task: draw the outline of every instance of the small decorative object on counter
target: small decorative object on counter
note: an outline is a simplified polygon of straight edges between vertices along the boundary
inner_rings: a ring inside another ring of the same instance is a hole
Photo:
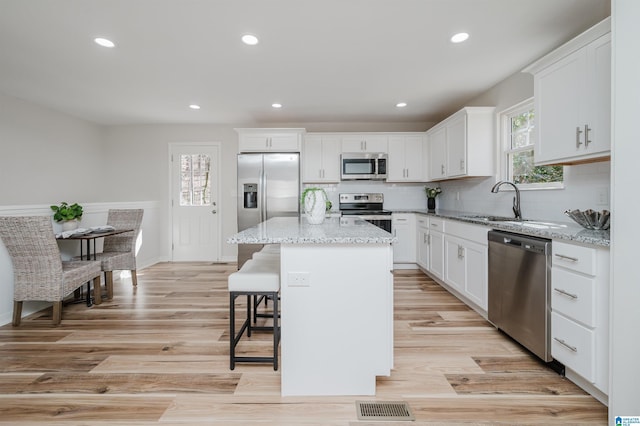
[[[436,205],[435,200],[436,196],[442,192],[442,189],[438,187],[437,188],[433,188],[425,187],[425,190],[427,197],[428,204],[427,205],[429,211],[435,211]]]
[[[600,212],[589,209],[582,211],[577,209],[573,210],[566,210],[564,213],[586,229],[599,230],[606,230],[610,228],[610,213],[607,209]]]
[[[307,216],[307,221],[311,224],[320,224],[324,222],[328,204],[327,205],[328,198],[324,189],[316,187],[308,187],[303,192],[301,196],[301,202],[304,212]]]
[[[53,217],[55,221],[61,223],[63,231],[67,231],[72,230],[77,228],[79,219],[83,216],[83,207],[76,203],[69,206],[67,202],[63,202],[58,206],[54,205],[50,206],[51,210],[55,212]]]

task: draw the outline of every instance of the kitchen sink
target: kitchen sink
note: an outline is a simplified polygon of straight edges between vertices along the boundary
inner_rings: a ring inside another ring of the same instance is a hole
[[[495,222],[522,222],[527,220],[519,220],[513,217],[492,216],[480,215],[470,215],[468,216],[461,216],[464,218],[471,219],[488,221]]]

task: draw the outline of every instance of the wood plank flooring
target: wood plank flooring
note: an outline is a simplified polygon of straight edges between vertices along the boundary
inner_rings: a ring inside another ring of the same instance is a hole
[[[129,279],[116,280],[114,300],[89,308],[82,304],[65,306],[61,326],[51,326],[51,308],[26,317],[18,329],[8,325],[0,328],[0,425],[342,425],[497,425],[607,425],[607,408],[567,380],[552,371],[419,271],[395,271],[395,367],[390,377],[378,378],[376,397],[280,397],[280,372],[274,372],[271,365],[240,364],[231,372],[228,363],[228,310],[227,275],[236,269],[235,264],[161,263],[140,271],[138,288],[133,288]],[[355,400],[375,400],[409,402],[417,421],[413,422],[358,422]],[[259,333],[241,343],[240,352],[269,354],[271,336]]]

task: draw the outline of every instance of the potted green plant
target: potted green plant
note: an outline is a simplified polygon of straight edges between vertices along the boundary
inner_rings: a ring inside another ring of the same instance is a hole
[[[435,200],[436,196],[442,192],[442,189],[439,187],[433,188],[425,187],[425,190],[427,197],[428,204],[427,205],[429,211],[435,211],[436,205]]]
[[[303,210],[307,216],[307,219],[310,224],[319,224],[323,222],[325,217],[326,211],[331,208],[331,204],[328,200],[328,196],[323,188],[315,187],[306,187],[302,193],[300,200]]]
[[[50,208],[54,213],[53,217],[55,221],[61,223],[63,231],[70,230],[77,228],[78,224],[78,220],[82,217],[83,213],[83,207],[76,203],[70,205],[66,202],[61,202],[60,205],[51,205]]]

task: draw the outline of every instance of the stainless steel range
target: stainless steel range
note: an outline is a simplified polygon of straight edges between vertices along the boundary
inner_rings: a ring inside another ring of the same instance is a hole
[[[392,228],[391,216],[392,212],[383,209],[384,195],[381,193],[345,193],[339,195],[339,209],[342,216],[353,216],[358,217],[390,233]]]

